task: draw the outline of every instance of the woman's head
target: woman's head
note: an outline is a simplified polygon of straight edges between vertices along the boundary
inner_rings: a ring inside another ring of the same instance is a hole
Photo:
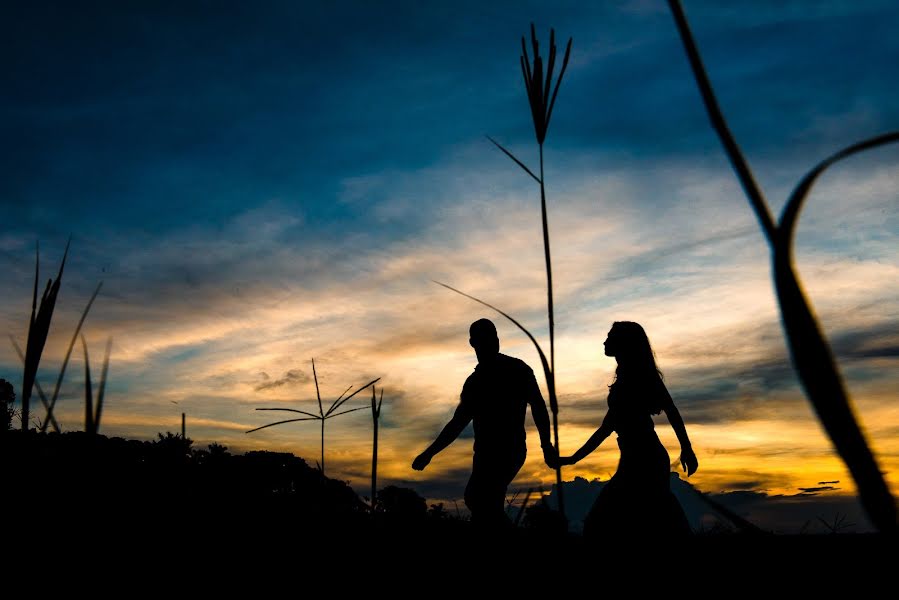
[[[653,352],[646,334],[642,326],[637,323],[628,321],[618,321],[613,324],[604,343],[605,355],[615,357],[619,365],[619,371],[623,368],[629,371],[658,373]]]

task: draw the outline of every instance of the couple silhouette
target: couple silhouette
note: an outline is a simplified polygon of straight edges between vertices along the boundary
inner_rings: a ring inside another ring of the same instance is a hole
[[[505,511],[505,498],[508,487],[524,463],[526,455],[525,415],[528,404],[539,435],[545,463],[551,468],[575,464],[595,450],[613,432],[617,432],[620,458],[616,473],[604,486],[584,522],[584,537],[686,534],[691,530],[682,509],[670,490],[670,458],[654,429],[652,416],[664,411],[681,445],[680,463],[689,477],[698,466],[683,420],[664,384],[648,339],[642,327],[634,322],[614,322],[604,343],[605,354],[617,360],[616,378],[609,390],[607,412],[596,432],[571,456],[560,457],[551,441],[549,414],[532,369],[521,360],[501,353],[495,325],[489,319],[479,319],[470,326],[470,341],[479,362],[464,384],[455,413],[431,445],[412,461],[413,470],[423,470],[437,454],[451,444],[471,421],[474,428],[474,453],[471,475],[463,496],[474,526],[486,530],[511,528],[512,524]]]

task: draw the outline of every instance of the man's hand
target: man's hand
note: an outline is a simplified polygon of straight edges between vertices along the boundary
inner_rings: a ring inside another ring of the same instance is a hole
[[[543,453],[545,462],[550,468],[554,469],[558,469],[559,456],[557,451],[555,447],[551,444],[547,444],[542,446]]]
[[[432,457],[426,452],[424,452],[415,458],[412,464],[412,469],[419,471],[423,470],[430,462]]]

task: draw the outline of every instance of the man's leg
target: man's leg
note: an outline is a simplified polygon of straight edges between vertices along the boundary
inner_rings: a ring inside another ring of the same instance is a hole
[[[471,476],[465,491],[465,502],[471,513],[472,523],[478,527],[491,528],[508,528],[513,524],[506,513],[506,493],[509,485],[517,474],[524,462],[523,455],[511,461],[507,460],[497,461],[475,459]]]

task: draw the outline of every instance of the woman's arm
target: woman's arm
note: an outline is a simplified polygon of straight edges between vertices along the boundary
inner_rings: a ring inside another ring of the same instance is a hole
[[[661,389],[665,395],[665,399],[663,403],[663,408],[681,446],[681,450],[680,461],[684,470],[688,476],[692,475],[698,468],[698,461],[692,449],[691,443],[688,437],[685,425],[683,420],[664,384],[660,380]]]
[[[569,457],[560,457],[560,464],[565,465],[569,465],[577,463],[598,448],[605,439],[614,431],[613,420],[610,416],[611,410],[605,416],[601,425],[584,444],[582,447]]]

